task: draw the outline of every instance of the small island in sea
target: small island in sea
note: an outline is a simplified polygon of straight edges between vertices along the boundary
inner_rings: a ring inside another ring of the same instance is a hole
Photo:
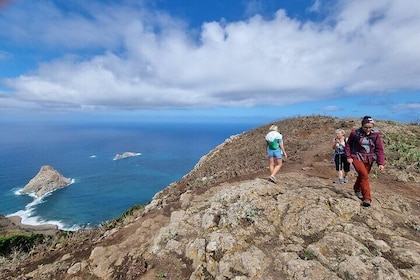
[[[121,154],[116,154],[116,155],[113,160],[118,160],[131,157],[137,156],[141,155],[141,153],[129,152],[124,152],[124,153],[120,155]]]
[[[32,179],[29,182],[19,193],[26,194],[33,194],[38,197],[39,197],[47,193],[67,186],[73,182],[73,180],[65,177],[52,167],[48,165],[46,165],[41,167],[41,168],[37,175]]]

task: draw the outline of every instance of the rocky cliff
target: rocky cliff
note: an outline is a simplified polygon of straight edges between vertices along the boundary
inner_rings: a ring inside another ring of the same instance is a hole
[[[52,167],[47,165],[46,166],[42,166],[40,170],[36,176],[32,179],[29,182],[21,191],[22,194],[34,194],[39,197],[49,192],[65,187],[70,184],[72,180],[63,176],[56,170]]]
[[[350,184],[333,184],[335,174],[330,146],[336,128],[343,128],[347,131],[359,125],[359,120],[348,119],[344,120],[326,117],[301,117],[277,122],[285,139],[285,146],[289,156],[280,172],[277,184],[269,182],[264,137],[269,124],[230,138],[201,159],[190,173],[157,194],[144,209],[132,209],[116,220],[96,229],[76,232],[65,238],[56,238],[47,246],[40,246],[29,256],[3,262],[0,272],[4,279],[118,279],[274,279],[420,279],[420,234],[419,164],[418,160],[420,127],[416,125],[398,124],[390,122],[378,122],[388,148],[388,166],[385,172],[372,171],[373,205],[369,208],[363,208],[351,189],[356,173],[351,171]],[[404,153],[400,147],[407,151],[407,144],[414,155],[404,155],[404,161],[400,161]]]

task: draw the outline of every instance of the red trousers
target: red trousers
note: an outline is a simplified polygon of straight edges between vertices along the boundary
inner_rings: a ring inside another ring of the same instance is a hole
[[[369,179],[369,174],[372,167],[372,163],[369,163],[361,161],[357,159],[353,159],[353,165],[355,169],[358,174],[356,181],[353,188],[355,192],[362,192],[363,196],[363,200],[367,200],[371,201],[371,195]]]

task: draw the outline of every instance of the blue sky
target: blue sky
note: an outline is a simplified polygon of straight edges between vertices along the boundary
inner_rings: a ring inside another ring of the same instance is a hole
[[[0,118],[45,119],[76,118],[120,118],[174,120],[219,120],[236,121],[253,120],[264,123],[293,116],[321,114],[343,118],[370,115],[377,119],[416,122],[420,121],[420,1],[416,0],[192,0],[72,0],[39,0],[35,1],[13,0],[0,0]]]

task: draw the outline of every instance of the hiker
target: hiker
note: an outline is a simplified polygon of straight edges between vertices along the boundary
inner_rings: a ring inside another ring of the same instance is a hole
[[[350,163],[347,162],[347,159],[345,153],[345,144],[347,140],[345,137],[345,131],[342,129],[338,129],[335,131],[336,135],[335,139],[333,140],[333,144],[332,148],[334,151],[334,158],[335,168],[337,172],[338,176],[338,180],[333,182],[340,184],[349,182],[348,181],[348,172],[350,172]]]
[[[382,138],[379,132],[374,129],[374,120],[369,116],[364,116],[361,122],[361,127],[352,131],[349,136],[345,147],[345,151],[348,163],[352,163],[358,175],[353,188],[357,197],[362,200],[362,206],[367,207],[371,206],[371,194],[369,180],[369,174],[373,164],[375,161],[377,163],[379,172],[380,171],[384,170],[385,160],[385,156]]]
[[[269,160],[269,166],[271,174],[269,178],[272,182],[276,183],[276,175],[282,167],[282,157],[287,158],[287,154],[284,148],[283,140],[283,136],[278,132],[278,127],[274,124],[269,127],[270,131],[266,134],[265,138],[267,145],[267,156]]]

